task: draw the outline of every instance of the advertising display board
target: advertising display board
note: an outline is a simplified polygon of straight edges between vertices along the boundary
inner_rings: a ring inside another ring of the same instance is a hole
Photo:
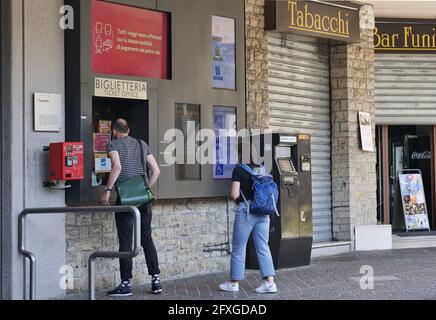
[[[213,88],[236,90],[236,61],[235,32],[235,19],[216,16],[212,16],[212,38],[213,42],[212,49],[212,74]]]
[[[405,223],[407,231],[430,230],[429,222],[423,183],[421,173],[408,173],[406,174],[399,174],[399,184],[404,215],[405,219]]]
[[[169,17],[168,13],[160,12],[96,0],[92,0],[92,71],[97,74],[109,74],[164,79],[168,79],[168,43]]]

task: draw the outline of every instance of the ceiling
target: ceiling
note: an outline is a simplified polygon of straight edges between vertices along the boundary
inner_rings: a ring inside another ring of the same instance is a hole
[[[436,0],[421,0],[417,1],[403,0],[367,0],[363,2],[367,2],[374,5],[376,17],[397,18],[405,18],[428,19],[436,19]]]

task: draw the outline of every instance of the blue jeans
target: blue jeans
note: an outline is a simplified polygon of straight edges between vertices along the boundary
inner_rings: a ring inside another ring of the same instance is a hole
[[[252,232],[257,256],[261,274],[263,278],[275,276],[275,272],[272,257],[268,243],[269,239],[270,217],[268,216],[257,216],[247,213],[247,207],[245,203],[238,204],[234,226],[233,241],[233,249],[231,261],[231,281],[242,281],[245,277],[245,272],[246,250],[250,235]]]

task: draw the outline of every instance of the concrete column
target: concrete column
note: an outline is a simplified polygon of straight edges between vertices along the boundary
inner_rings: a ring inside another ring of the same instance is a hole
[[[23,83],[22,64],[23,59],[22,40],[22,1],[1,1],[2,45],[2,124],[1,128],[2,132],[2,213],[2,299],[19,299],[23,297],[23,284],[22,280],[23,270],[17,251],[18,243],[17,239],[18,213],[23,210],[24,196],[23,184],[24,174],[24,151],[22,147],[23,143],[23,130],[18,129],[23,127],[23,102],[22,87]]]
[[[35,132],[33,128],[33,94],[36,92],[64,94],[64,37],[59,25],[60,9],[63,4],[63,0],[41,0],[37,1],[1,0],[2,26],[2,80],[3,84],[2,105],[2,234],[2,299],[24,299],[23,270],[23,258],[18,252],[18,217],[24,208],[61,207],[65,205],[64,192],[43,188],[43,183],[48,178],[48,155],[43,152],[43,147],[51,143],[64,141],[64,132],[55,133]],[[63,292],[59,284],[62,276],[59,271],[65,264],[65,223],[63,215],[31,218],[28,223],[27,243],[30,250],[35,253],[37,260],[37,298],[51,298],[61,296]]]
[[[376,170],[376,152],[362,152],[361,147],[358,117],[358,111],[370,112],[372,120],[372,130],[375,147],[375,110],[374,87],[374,55],[373,32],[375,21],[373,8],[369,5],[362,5],[360,12],[361,43],[346,45],[334,45],[331,49],[331,77],[332,99],[331,103],[332,111],[332,162],[333,196],[333,235],[335,240],[354,240],[354,230],[357,225],[373,225],[377,223]]]

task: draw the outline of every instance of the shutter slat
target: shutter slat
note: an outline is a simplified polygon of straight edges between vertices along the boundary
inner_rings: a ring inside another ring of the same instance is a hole
[[[332,241],[332,197],[331,174],[331,122],[330,99],[329,48],[327,44],[321,44],[314,38],[298,36],[289,34],[285,35],[270,32],[268,37],[269,45],[269,89],[270,123],[271,129],[279,129],[293,132],[310,134],[312,138],[312,178],[314,237],[314,242]]]

